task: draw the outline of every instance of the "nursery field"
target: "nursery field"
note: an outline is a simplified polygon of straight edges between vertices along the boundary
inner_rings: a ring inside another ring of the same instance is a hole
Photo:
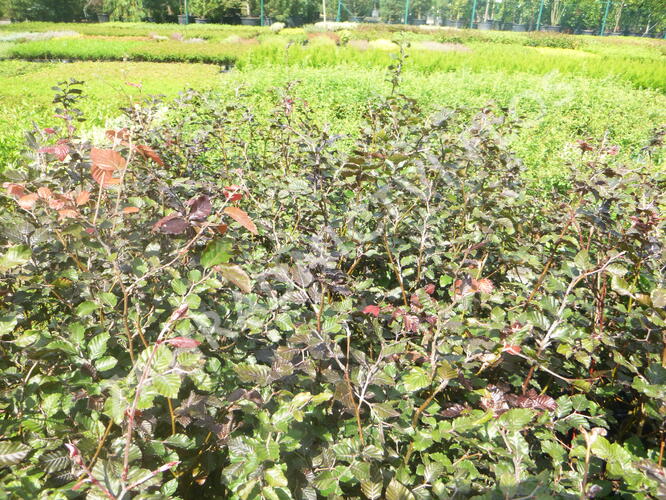
[[[200,25],[24,23],[0,28],[0,498],[88,499],[375,500],[584,500],[594,498],[662,499],[666,497],[666,44],[660,40],[357,25],[280,29]]]
[[[299,81],[296,93],[317,109],[317,118],[344,134],[359,121],[358,103],[383,94],[388,87],[385,75],[397,49],[391,40],[410,42],[404,76],[404,91],[430,109],[471,105],[477,107],[492,103],[510,109],[524,121],[513,142],[522,159],[544,180],[562,171],[574,155],[577,138],[604,135],[619,145],[622,156],[638,149],[658,125],[666,121],[666,42],[649,39],[624,39],[443,29],[416,29],[400,32],[394,27],[369,26],[335,32],[287,28],[276,34],[266,28],[204,25],[190,26],[118,23],[81,25],[38,23],[21,23],[0,27],[0,75],[3,139],[0,145],[2,163],[16,159],[23,141],[22,130],[49,115],[52,84],[73,76],[86,82],[88,99],[82,105],[88,112],[89,126],[101,126],[118,107],[149,94],[175,95],[184,88],[211,89],[229,97],[241,85],[261,111],[271,110],[270,89],[290,81]],[[127,83],[141,83],[140,91]]]

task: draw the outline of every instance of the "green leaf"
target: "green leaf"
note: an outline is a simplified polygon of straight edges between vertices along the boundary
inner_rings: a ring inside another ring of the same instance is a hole
[[[386,500],[415,500],[413,493],[406,487],[401,483],[394,479],[392,479],[387,488],[385,496]]]
[[[519,430],[525,427],[534,418],[535,414],[533,410],[525,408],[514,408],[503,413],[498,419],[498,423],[509,430]]]
[[[156,391],[161,395],[168,398],[177,398],[181,383],[181,378],[179,374],[175,373],[169,373],[167,374],[160,374],[153,377],[152,384]]]
[[[403,378],[403,382],[406,390],[412,392],[417,391],[424,388],[429,386],[431,381],[429,376],[427,372],[422,368],[418,367],[413,367],[410,372],[406,374]]]
[[[658,308],[662,308],[666,307],[666,289],[662,288],[657,288],[652,291],[650,295],[653,307]]]
[[[0,272],[5,272],[13,268],[21,266],[28,262],[32,254],[31,249],[25,245],[16,245],[9,248],[0,258]]]
[[[619,276],[613,275],[611,279],[611,285],[612,289],[620,295],[625,296],[630,296],[633,292],[633,288],[626,280]]]
[[[46,453],[39,459],[41,468],[46,472],[50,474],[64,469],[70,465],[70,460],[68,456],[64,453],[60,451],[53,451]]]
[[[92,338],[88,343],[88,349],[91,359],[95,360],[99,358],[106,352],[107,348],[107,343],[110,337],[109,333],[103,332]]]
[[[259,385],[265,385],[269,382],[269,378],[271,370],[268,366],[262,365],[255,365],[241,364],[234,367],[234,370],[242,382],[247,383],[253,383]]]
[[[361,481],[361,489],[366,498],[370,500],[376,500],[381,498],[382,490],[382,482],[376,482],[365,480],[367,481]]]
[[[11,333],[16,325],[18,321],[18,316],[15,314],[10,314],[8,315],[0,316],[0,337],[7,334]]]
[[[276,466],[266,470],[264,473],[264,477],[266,481],[270,486],[275,487],[287,487],[288,483],[287,479],[280,467],[276,465]]]
[[[231,258],[232,252],[232,244],[230,240],[218,238],[217,239],[211,240],[203,251],[200,260],[202,266],[206,268],[226,263],[228,263]]]
[[[22,461],[31,450],[30,447],[22,443],[6,441],[4,442],[0,442],[0,466],[14,465]]]
[[[170,436],[162,442],[169,446],[185,449],[193,449],[196,445],[195,440],[183,434],[178,433]]]
[[[99,294],[99,298],[101,302],[105,305],[112,307],[112,308],[116,306],[118,300],[115,294],[106,292],[104,292]]]
[[[100,371],[106,371],[111,369],[115,367],[118,361],[117,359],[111,356],[106,356],[99,359],[95,362],[95,367]]]
[[[90,301],[84,301],[77,306],[76,311],[77,316],[85,316],[90,314],[98,308],[98,304],[94,302]]]
[[[224,278],[231,282],[240,288],[243,293],[251,293],[252,285],[250,278],[240,266],[233,264],[220,264],[217,268]]]
[[[590,258],[588,250],[581,250],[574,259],[574,263],[579,270],[585,271],[591,268]]]

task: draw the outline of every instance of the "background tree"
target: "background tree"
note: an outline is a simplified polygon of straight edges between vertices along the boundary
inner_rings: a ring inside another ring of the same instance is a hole
[[[144,18],[146,14],[142,0],[104,0],[103,7],[104,11],[109,14],[110,18],[115,21],[137,22]]]
[[[57,4],[52,0],[0,0],[0,2],[4,2],[9,15],[13,19],[19,21],[37,21],[70,22],[83,18],[83,12],[84,0],[60,0]],[[0,11],[2,8],[0,3]]]

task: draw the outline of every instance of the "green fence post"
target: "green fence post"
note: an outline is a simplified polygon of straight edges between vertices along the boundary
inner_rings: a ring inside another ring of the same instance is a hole
[[[599,36],[604,36],[606,24],[610,6],[611,0],[607,0],[606,5],[605,12],[603,17],[602,24],[600,31]]]
[[[188,5],[188,1],[186,0],[184,1],[185,11],[185,24],[188,25],[189,23],[189,18]]]
[[[340,22],[341,20],[341,14],[342,4],[342,0],[338,0],[337,14],[336,18],[336,22]]]
[[[405,9],[404,20],[404,24],[409,24],[409,8],[410,0],[406,0],[405,3]]]
[[[543,13],[544,1],[545,0],[541,0],[540,5],[537,21],[536,31],[538,31],[540,30],[542,14]]]
[[[260,0],[260,22],[261,26],[264,26],[265,22],[264,11],[264,0]]]
[[[473,27],[474,22],[476,13],[477,1],[478,0],[473,0],[472,14],[471,15],[470,24],[469,28],[472,29]]]

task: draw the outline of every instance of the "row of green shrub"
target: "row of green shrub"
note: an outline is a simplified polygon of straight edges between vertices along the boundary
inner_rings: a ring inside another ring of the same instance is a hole
[[[185,34],[189,37],[203,38],[209,40],[222,40],[232,35],[241,36],[247,38],[252,38],[263,32],[269,32],[268,28],[236,25],[202,24],[180,25],[174,24],[140,23],[111,22],[107,23],[76,23],[23,22],[0,26],[0,33],[5,31],[20,32],[68,31],[74,30],[84,35],[93,36],[119,36],[136,37],[149,36],[153,34],[168,36],[176,34]]]
[[[86,39],[84,44],[80,39],[71,38],[58,40],[30,42],[16,45],[10,50],[11,57],[30,60],[70,59],[83,60],[124,60],[166,62],[196,62],[227,65],[234,64],[241,53],[248,49],[242,44],[200,43],[190,43],[171,40],[156,42],[94,39]]]
[[[365,68],[382,68],[391,62],[393,52],[388,42],[370,42],[367,47],[339,46],[331,39],[323,37],[317,38],[306,44],[289,43],[280,36],[265,37],[262,43],[239,41],[235,43],[219,43],[207,42],[191,43],[173,40],[159,41],[145,41],[114,39],[60,39],[17,44],[8,50],[10,57],[29,60],[71,59],[80,60],[128,60],[166,62],[199,62],[226,65],[237,64],[240,68],[284,65],[302,68],[321,68],[353,65]],[[634,58],[623,55],[605,55],[589,52],[507,45],[490,45],[477,43],[456,47],[438,45],[422,47],[416,42],[410,50],[410,66],[413,70],[427,74],[462,69],[474,72],[498,70],[509,73],[547,74],[554,71],[566,74],[586,76],[596,78],[618,78],[629,82],[636,87],[666,90],[666,67],[657,56]]]

